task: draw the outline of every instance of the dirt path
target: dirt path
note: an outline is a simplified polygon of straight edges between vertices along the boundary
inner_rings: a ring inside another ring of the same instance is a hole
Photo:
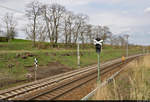
[[[55,75],[62,73],[64,73],[72,70],[74,70],[70,68],[65,66],[66,65],[63,65],[57,62],[52,62],[47,65],[45,66],[39,66],[37,72],[37,79],[40,79]],[[16,85],[23,84],[27,82],[28,82],[27,78],[24,80],[17,80],[10,78],[4,78],[6,79],[2,78],[4,79],[0,79],[0,89],[3,89],[16,86]],[[27,71],[28,69],[28,74],[29,72],[32,76],[31,82],[32,81],[34,81],[34,67],[26,67]]]
[[[58,74],[67,72],[72,70],[74,70],[70,68],[65,66],[66,65],[63,65],[57,62],[51,62],[46,66],[39,66],[39,67],[37,71],[37,78],[39,79],[51,76],[56,75]],[[34,75],[34,67],[28,67],[26,68],[32,75],[33,77]]]

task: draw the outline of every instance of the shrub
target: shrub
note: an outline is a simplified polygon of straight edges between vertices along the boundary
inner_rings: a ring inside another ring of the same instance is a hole
[[[6,37],[0,37],[0,42],[8,42],[8,38]]]

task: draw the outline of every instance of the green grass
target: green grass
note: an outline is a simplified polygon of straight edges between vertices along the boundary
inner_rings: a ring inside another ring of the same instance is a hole
[[[37,56],[39,63],[39,65],[46,65],[50,62],[60,62],[60,63],[65,65],[71,68],[77,68],[77,58],[76,54],[74,55],[68,56],[64,56],[64,54],[72,53],[76,53],[76,51],[44,51],[40,51],[36,52],[31,52]],[[8,66],[9,64],[13,64],[16,66],[13,69],[12,76],[19,76],[26,73],[27,72],[25,68],[25,66],[33,66],[34,64],[34,57],[28,57],[27,59],[23,59],[19,57],[20,58],[16,58],[16,53],[2,53],[4,54],[0,54],[0,55],[2,59],[0,62],[0,72],[3,71],[8,71],[6,72],[11,73],[7,70],[9,70]],[[80,51],[84,54],[81,57],[81,67],[82,67],[97,63],[97,53],[95,53],[95,50],[91,50],[93,51]],[[101,56],[101,62],[103,62],[112,59],[117,58],[123,55],[125,55],[124,54],[121,49],[119,50],[117,49],[116,51],[115,49],[110,51],[106,50],[103,50]],[[54,52],[57,55],[53,55]],[[134,52],[133,50],[132,54]],[[47,52],[48,54],[48,55],[46,54]]]
[[[16,55],[21,53],[22,54],[26,52],[29,52],[33,54],[38,58],[39,64],[40,65],[46,65],[50,62],[56,62],[56,61],[67,66],[71,68],[78,68],[77,63],[76,48],[74,49],[51,49],[53,48],[45,49],[41,49],[33,48],[32,46],[32,42],[28,40],[16,39],[9,42],[0,42],[0,73],[6,73],[7,75],[12,77],[16,79],[24,79],[24,74],[28,72],[27,71],[25,68],[25,67],[34,65],[34,57],[28,57],[27,59],[17,58],[16,59]],[[102,63],[103,62],[112,59],[120,57],[126,53],[125,51],[126,50],[119,47],[113,47],[104,45],[101,55],[100,59]],[[97,63],[97,54],[94,49],[91,48],[90,50],[88,49],[80,49],[80,53],[82,53],[81,60],[81,67],[83,67]],[[132,54],[138,53],[141,51],[140,49],[130,48],[129,51],[130,56]],[[12,71],[9,70],[8,66],[9,64],[13,64],[15,65]],[[69,53],[73,53],[72,55],[68,56],[63,56],[66,54],[71,54]]]
[[[14,39],[10,42],[17,43],[19,43],[24,42],[22,43],[29,42],[33,42],[30,40],[18,39]]]
[[[32,46],[32,42],[28,40],[17,39],[13,39],[15,40],[12,40],[8,42],[0,42],[0,50],[29,50],[33,49]]]

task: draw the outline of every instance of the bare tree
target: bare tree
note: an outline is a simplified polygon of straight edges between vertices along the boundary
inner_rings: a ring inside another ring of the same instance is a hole
[[[26,39],[32,40],[37,38],[35,35],[34,37],[33,30],[32,26],[33,28],[32,23],[28,23],[24,29],[23,28],[23,32],[24,30],[27,35]]]
[[[108,27],[107,26],[103,26],[102,31],[101,37],[104,41],[105,43],[111,33]]]
[[[6,27],[6,37],[8,37],[8,39],[14,39],[17,35],[17,29],[16,31],[17,22],[14,17],[13,14],[6,13],[3,19],[3,21]]]
[[[87,24],[86,27],[86,43],[89,43],[87,42],[92,43],[93,43],[93,38],[94,40],[93,33],[93,25],[89,24]]]
[[[84,31],[83,30],[86,24],[87,19],[88,21],[88,16],[83,14],[78,14],[77,16],[76,14],[75,20],[74,33],[73,40],[74,38],[74,43],[76,43],[80,36],[81,36],[82,36],[82,37],[82,38],[79,39],[82,39],[83,42],[83,38],[82,34],[83,34]]]
[[[32,25],[32,24],[28,23],[30,24],[27,24],[25,29],[22,29],[26,32],[27,36],[27,39],[31,39],[29,40],[35,39],[41,42],[43,42],[47,40],[47,36],[46,25],[41,19],[37,20],[36,24],[37,23],[35,34],[36,32],[36,36],[33,35],[32,30],[33,32]]]
[[[119,36],[115,35],[114,36],[114,45],[119,46],[120,46],[120,41]]]
[[[123,36],[110,34],[109,37],[109,41],[110,45],[111,45],[114,46],[112,45],[123,46],[121,47],[125,46],[126,42]]]
[[[50,42],[55,43],[53,42],[57,43],[58,41],[60,28],[63,16],[64,16],[66,10],[64,6],[57,4],[53,4],[49,5],[43,5],[42,8],[42,12],[44,19],[46,23],[47,30]]]
[[[31,38],[33,41],[33,46],[35,46],[36,36],[37,36],[36,31],[38,17],[40,16],[40,12],[41,8],[40,3],[38,1],[34,1],[30,3],[27,5],[26,15],[28,18],[30,22],[30,27],[32,27],[27,29],[30,29],[31,34],[30,32],[31,35],[29,36],[29,32],[28,34],[28,37],[31,37]]]
[[[85,42],[85,38],[86,40],[87,33],[86,28],[87,30],[86,26],[87,28],[86,23],[87,22],[84,22],[81,27],[80,34],[80,39],[83,45]]]
[[[46,25],[46,29],[47,31],[46,32],[48,33],[48,37],[50,42],[52,41],[52,32],[55,30],[53,30],[51,25],[50,27],[52,18],[51,11],[47,9],[49,9],[49,5],[42,5],[41,12],[42,10],[42,15],[44,19],[43,20],[45,21]]]
[[[113,45],[113,39],[114,37],[112,33],[108,36],[108,43],[111,45]]]
[[[113,46],[117,44],[118,44],[117,37],[116,35],[112,35],[110,40],[111,42],[111,46]]]
[[[53,4],[52,6],[51,4],[52,18],[54,29],[53,38],[55,38],[55,43],[57,43],[59,35],[58,36],[59,30],[59,28],[61,23],[61,19],[63,15],[64,14],[66,9],[65,8],[65,7],[58,4]]]
[[[107,26],[103,26],[97,25],[99,26],[93,26],[94,28],[93,29],[94,37],[99,37],[104,40],[104,44],[106,42],[111,35],[111,33],[108,27]]]
[[[74,29],[75,22],[74,24],[75,19],[75,15],[70,11],[66,11],[66,12],[63,18],[63,24],[62,22],[63,25],[62,26],[63,30],[64,40],[66,44],[69,43],[73,42],[72,41],[72,37]]]
[[[37,38],[38,41],[43,42],[47,40],[47,31],[45,22],[42,21],[42,19],[39,19],[37,23],[38,27],[37,25],[37,30],[36,31],[38,35]]]
[[[47,39],[51,42],[49,43],[54,43],[63,42],[67,44],[69,43],[73,43],[82,42],[82,44],[87,43],[92,43],[94,38],[99,37],[101,37],[104,41],[104,42],[108,41],[109,43],[113,45],[118,44],[117,42],[122,45],[123,41],[124,40],[120,38],[122,37],[115,36],[111,33],[109,28],[106,26],[99,26],[101,25],[96,26],[94,25],[88,24],[88,20],[89,18],[87,15],[83,14],[74,14],[73,12],[66,10],[67,9],[63,6],[58,4],[47,4],[41,5],[39,2],[35,1],[27,5],[27,7],[26,14],[29,19],[29,23],[27,26],[26,30],[28,37],[28,38],[33,40],[33,44],[35,47],[35,42],[36,40],[41,41],[46,41]]]
[[[0,25],[0,38],[3,34],[2,35],[3,32],[1,28],[1,23]]]
[[[122,47],[126,45],[126,41],[124,37],[119,35],[118,37],[120,45],[121,47],[122,45]]]

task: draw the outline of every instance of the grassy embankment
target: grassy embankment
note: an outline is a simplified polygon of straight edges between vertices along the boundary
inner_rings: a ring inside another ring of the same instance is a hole
[[[149,100],[150,98],[150,66],[149,59],[150,61],[150,56],[145,56],[147,57],[143,57],[138,60],[133,61],[127,65],[124,71],[109,84],[105,87],[101,89],[99,89],[97,93],[93,98],[95,101],[95,99],[98,100]]]
[[[25,79],[24,74],[28,72],[27,71],[25,67],[32,66],[34,65],[34,57],[28,57],[24,59],[20,57],[17,57],[18,54],[25,54],[25,52],[29,52],[36,56],[37,57],[39,61],[39,65],[46,65],[50,62],[58,62],[67,66],[71,68],[77,68],[77,62],[76,49],[69,49],[53,48],[43,49],[33,48],[32,46],[32,42],[27,40],[21,40],[17,39],[7,43],[8,42],[0,42],[0,75],[16,79],[16,80]],[[123,55],[125,55],[125,50],[121,48],[117,47],[118,48],[114,48],[110,46],[104,46],[103,49],[101,56],[101,60],[102,62],[119,57]],[[93,48],[89,49],[80,50],[82,56],[81,57],[81,67],[82,67],[97,63],[97,54],[95,53],[95,49],[91,49]],[[141,52],[140,48],[130,48],[129,50],[129,54],[133,54]],[[10,72],[10,70],[8,66],[11,64],[15,65],[14,66]],[[47,43],[46,43],[44,44],[49,44]]]

